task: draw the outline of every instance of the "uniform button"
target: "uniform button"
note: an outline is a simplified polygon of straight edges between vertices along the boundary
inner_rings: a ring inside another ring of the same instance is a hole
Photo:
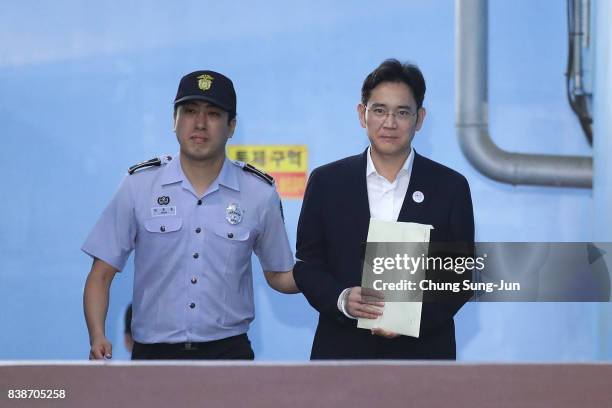
[[[165,226],[161,226],[160,229],[161,232],[165,232],[166,230]]]
[[[193,258],[196,259],[200,256],[199,255],[197,252],[193,254]]]
[[[201,228],[199,227],[195,229],[195,232],[199,234],[201,232]]]
[[[197,202],[197,205],[202,205],[202,201],[200,198]]]
[[[195,302],[194,304],[193,302],[189,304],[189,307],[192,309],[194,309],[196,305],[195,306]]]
[[[197,283],[197,279],[195,276],[191,278],[191,282],[192,284],[196,284]]]
[[[232,238],[234,237],[233,233],[229,233],[228,232],[227,237],[231,239]]]

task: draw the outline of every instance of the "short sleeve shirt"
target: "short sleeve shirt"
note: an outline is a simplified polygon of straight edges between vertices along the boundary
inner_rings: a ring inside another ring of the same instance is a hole
[[[184,174],[178,157],[159,167],[145,169],[125,177],[115,195],[84,243],[82,250],[91,256],[102,260],[121,271],[133,249],[135,262],[132,330],[135,341],[145,343],[165,343],[210,341],[245,333],[254,317],[254,310],[251,256],[255,252],[264,271],[287,271],[293,268],[294,261],[284,224],[280,199],[274,187],[254,174],[244,171],[240,162],[233,162],[226,158],[220,172],[203,196],[199,197]]]

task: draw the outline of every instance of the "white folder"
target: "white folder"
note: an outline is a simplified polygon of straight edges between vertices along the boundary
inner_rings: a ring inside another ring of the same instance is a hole
[[[358,327],[365,329],[380,328],[400,334],[419,338],[422,304],[422,292],[416,301],[405,302],[395,301],[385,303],[383,315],[376,319],[358,318]],[[430,232],[434,226],[415,223],[382,221],[371,217],[369,226],[367,243],[380,242],[409,242],[430,243]],[[420,252],[407,255],[416,257],[427,256],[427,253]],[[424,271],[420,271],[423,276],[416,276],[417,279],[424,278]]]

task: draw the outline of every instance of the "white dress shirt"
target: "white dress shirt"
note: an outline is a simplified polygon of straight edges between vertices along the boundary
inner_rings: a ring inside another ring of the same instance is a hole
[[[371,218],[374,218],[386,221],[397,221],[409,185],[414,158],[414,149],[411,148],[411,152],[404,163],[393,182],[391,182],[377,172],[371,157],[371,148],[369,147],[366,154],[367,155],[366,178],[368,199]],[[346,311],[346,302],[350,291],[350,287],[341,292],[337,303],[338,309],[348,317],[355,319]]]
[[[377,172],[371,157],[371,148],[368,148],[367,155],[366,177],[368,198],[371,217],[386,221],[397,221],[409,184],[414,158],[414,152],[413,148],[393,182],[391,182]]]

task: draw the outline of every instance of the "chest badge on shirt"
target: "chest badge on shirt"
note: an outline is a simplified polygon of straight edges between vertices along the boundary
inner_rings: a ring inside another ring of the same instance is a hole
[[[424,200],[424,194],[420,191],[415,191],[412,196],[413,201],[417,203],[422,203]]]
[[[238,203],[230,203],[226,209],[226,219],[230,224],[234,225],[239,224],[242,220],[244,214],[244,210],[242,209]]]
[[[170,202],[170,197],[168,196],[161,196],[157,198],[157,201],[159,205],[168,205]]]

